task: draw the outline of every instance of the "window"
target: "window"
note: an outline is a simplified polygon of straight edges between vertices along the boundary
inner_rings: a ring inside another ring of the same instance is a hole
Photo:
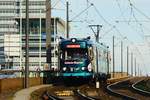
[[[17,9],[16,12],[18,15],[20,13],[20,9]]]
[[[16,6],[20,6],[20,2],[16,2]]]
[[[15,10],[11,9],[0,9],[0,13],[15,13]]]
[[[0,1],[0,5],[14,5],[15,2],[11,1]]]

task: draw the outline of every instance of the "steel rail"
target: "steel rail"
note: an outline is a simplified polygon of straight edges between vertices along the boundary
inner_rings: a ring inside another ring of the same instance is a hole
[[[81,93],[79,89],[75,90],[74,92],[77,96],[83,100],[99,100],[99,99],[85,95],[86,94]]]
[[[64,100],[56,96],[49,94],[47,90],[43,95],[46,95],[48,98],[48,100]],[[44,98],[43,100],[45,100]],[[47,100],[47,99],[46,98],[46,100]]]
[[[128,82],[128,80],[123,80],[125,81],[121,81],[108,85],[106,89],[107,89],[107,91],[113,95],[120,97],[125,100],[137,100],[137,99],[131,96],[130,96],[123,94],[119,93],[112,89],[113,88],[117,85],[118,85]]]
[[[132,85],[133,90],[134,90],[140,94],[147,96],[150,96],[150,92],[137,88],[136,87],[137,84],[139,84],[145,80],[146,79],[143,79],[137,82]]]

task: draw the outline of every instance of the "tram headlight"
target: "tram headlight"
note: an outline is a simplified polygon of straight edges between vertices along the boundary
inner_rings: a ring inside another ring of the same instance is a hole
[[[76,39],[74,38],[70,40],[74,43],[75,41],[76,43]]]
[[[91,72],[93,70],[90,68],[88,68],[88,71]]]
[[[83,70],[85,70],[85,67],[80,68]]]
[[[63,67],[63,71],[66,71],[68,69],[65,67]]]
[[[91,72],[92,70],[91,62],[88,66],[88,71]]]

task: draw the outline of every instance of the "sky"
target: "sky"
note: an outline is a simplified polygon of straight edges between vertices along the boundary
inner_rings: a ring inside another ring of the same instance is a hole
[[[123,49],[124,61],[123,59],[124,65],[124,69],[126,72],[126,47],[129,46],[129,58],[131,55],[132,51],[134,55],[134,59],[138,60],[137,61],[137,65],[141,71],[144,75],[150,73],[150,66],[149,68],[150,62],[150,37],[149,39],[150,32],[150,28],[147,26],[150,26],[150,0],[51,0],[52,2],[51,4],[53,9],[52,10],[52,16],[56,17],[54,16],[60,17],[65,20],[66,18],[66,1],[70,2],[69,3],[69,17],[71,29],[70,30],[70,37],[77,37],[81,38],[82,37],[91,36],[94,41],[94,35],[92,31],[89,27],[89,25],[102,25],[102,27],[100,31],[100,42],[104,42],[106,44],[110,47],[110,51],[112,52],[112,36],[115,36],[115,63],[116,71],[120,71],[120,42],[123,41]],[[130,63],[129,66],[131,65]]]

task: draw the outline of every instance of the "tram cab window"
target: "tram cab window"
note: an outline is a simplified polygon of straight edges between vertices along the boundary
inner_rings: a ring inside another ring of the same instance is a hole
[[[64,53],[64,56],[65,60],[75,60],[86,59],[87,55],[87,49],[66,49]]]

